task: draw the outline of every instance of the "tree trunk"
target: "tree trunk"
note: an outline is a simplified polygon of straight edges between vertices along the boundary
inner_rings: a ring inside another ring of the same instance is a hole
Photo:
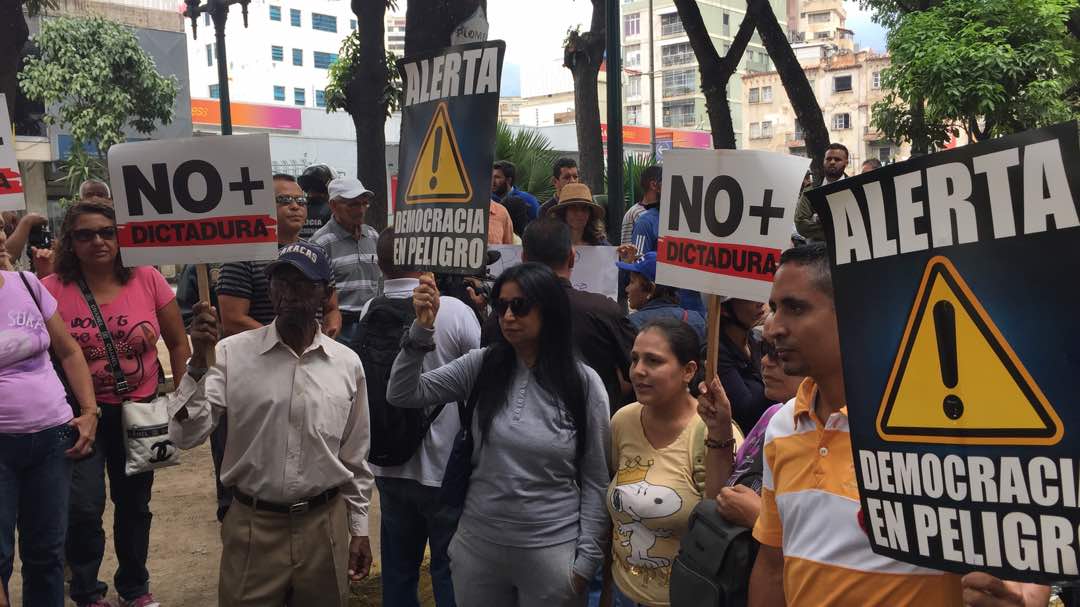
[[[18,83],[17,78],[21,52],[29,36],[28,25],[22,11],[21,0],[0,0],[0,92],[6,96],[9,117],[13,122],[16,118],[15,105],[18,92]]]
[[[604,191],[603,184],[604,164],[598,94],[598,72],[603,59],[606,41],[605,0],[592,0],[593,9],[589,31],[582,33],[571,31],[568,35],[564,49],[564,66],[571,71],[574,83],[575,119],[579,153],[579,179],[588,186],[595,195]],[[618,78],[621,74],[608,74],[608,78]]]
[[[384,20],[386,7],[383,0],[352,0],[352,9],[357,18],[359,37],[358,59],[355,70],[346,92],[347,105],[346,110],[352,117],[356,133],[357,161],[357,176],[375,195],[375,199],[366,216],[366,223],[380,231],[387,226],[387,200],[391,194],[387,189],[385,126],[387,107],[385,92],[389,77],[386,61],[384,38],[385,25]]]
[[[803,69],[796,57],[787,38],[778,22],[775,14],[768,0],[748,0],[748,11],[754,15],[757,21],[757,30],[768,53],[775,65],[787,95],[805,135],[808,155],[812,158],[811,168],[815,183],[820,183],[823,177],[823,161],[826,149],[829,144],[829,134],[819,105]]]
[[[911,156],[925,155],[930,152],[930,140],[925,121],[925,100],[921,97],[917,97],[909,105],[911,120],[912,147]]]
[[[675,4],[692,47],[698,60],[702,91],[705,95],[714,149],[734,149],[737,143],[727,95],[727,87],[731,78],[738,69],[738,65],[755,28],[756,22],[754,15],[748,11],[743,20],[728,52],[724,57],[720,57],[704,24],[697,2],[693,0],[675,0]]]
[[[487,0],[408,0],[406,12],[405,55],[409,56],[439,49],[450,45],[451,34],[458,25],[473,14],[479,6],[487,12]],[[383,0],[361,0],[365,2],[377,2],[381,4]]]

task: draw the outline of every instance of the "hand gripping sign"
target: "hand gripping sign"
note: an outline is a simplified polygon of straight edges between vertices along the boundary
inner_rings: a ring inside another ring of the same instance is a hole
[[[397,65],[403,80],[404,97],[399,165],[402,169],[394,207],[394,263],[401,268],[449,273],[474,273],[483,269],[486,259],[488,217],[491,194],[490,180],[498,109],[500,79],[505,46],[503,41],[490,41],[451,47],[401,60]]]
[[[20,210],[25,208],[22,180],[15,154],[14,141],[10,119],[8,114],[5,94],[0,94],[0,211]]]
[[[981,570],[1005,579],[1041,582],[1074,579],[1080,574],[1080,358],[1080,316],[1075,311],[1080,273],[1080,149],[1075,122],[1031,131],[914,159],[808,192],[827,229],[851,434],[863,512],[874,551],[913,564],[959,573]]]
[[[798,200],[800,184],[810,161],[806,158],[757,151],[735,150],[671,150],[666,152],[660,214],[657,277],[659,283],[713,294],[757,301],[767,301],[782,249],[790,248],[794,211]]]
[[[276,211],[273,189],[268,134],[222,137],[205,137],[119,144],[110,148],[108,159],[117,217],[119,242],[126,266],[269,260],[277,258]]]

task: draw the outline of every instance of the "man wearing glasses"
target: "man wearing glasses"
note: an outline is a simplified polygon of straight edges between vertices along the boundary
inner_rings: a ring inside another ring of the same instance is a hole
[[[360,313],[365,303],[377,294],[381,275],[377,265],[376,246],[379,232],[364,223],[367,211],[374,198],[374,192],[366,188],[357,178],[341,177],[329,182],[328,191],[332,215],[330,220],[312,237],[312,242],[324,248],[330,257],[341,316],[341,330],[336,339],[344,344],[351,345],[359,325]]]

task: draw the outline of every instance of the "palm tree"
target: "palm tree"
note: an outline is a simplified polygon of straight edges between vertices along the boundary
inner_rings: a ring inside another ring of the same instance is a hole
[[[550,198],[555,193],[551,178],[552,167],[559,156],[545,136],[535,130],[523,129],[514,132],[505,123],[499,122],[497,126],[496,139],[495,160],[508,160],[514,164],[516,175],[513,183],[519,189],[530,193],[542,202]]]

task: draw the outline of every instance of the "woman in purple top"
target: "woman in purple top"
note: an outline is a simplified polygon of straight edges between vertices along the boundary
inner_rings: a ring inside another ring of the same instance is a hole
[[[98,411],[88,368],[81,351],[56,312],[57,302],[32,274],[10,271],[10,258],[4,246],[5,234],[0,228],[0,406],[0,516],[0,596],[5,596],[13,569],[15,529],[18,525],[23,584],[22,605],[37,607],[60,607],[64,605],[64,550],[72,460],[88,454],[96,434]],[[82,414],[74,418],[63,386],[52,365],[50,358],[50,345],[68,378]]]

